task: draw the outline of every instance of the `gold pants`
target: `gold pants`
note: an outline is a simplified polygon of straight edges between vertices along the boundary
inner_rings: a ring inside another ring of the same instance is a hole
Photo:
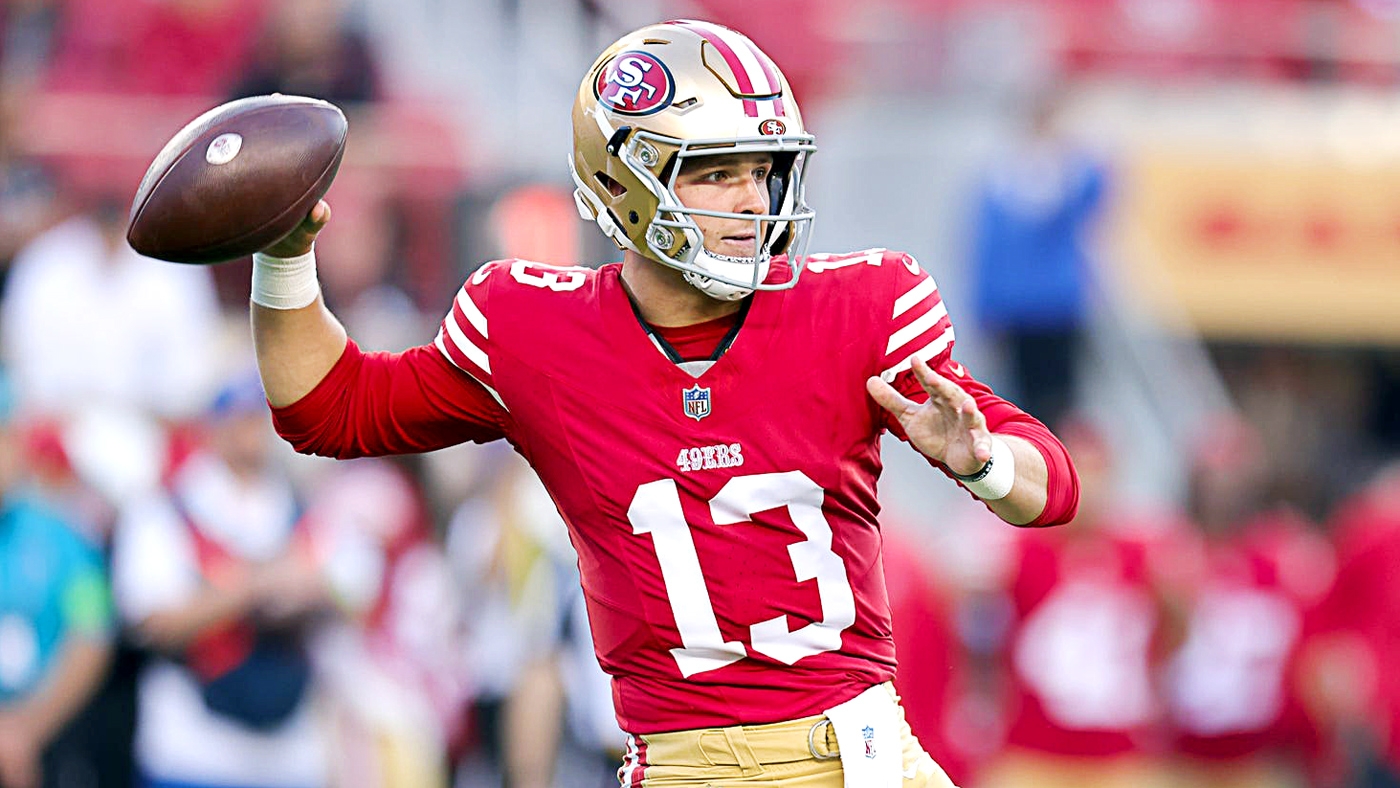
[[[764,725],[703,729],[638,736],[632,741],[619,774],[620,784],[626,788],[729,788],[733,786],[763,786],[767,788],[843,788],[844,780],[835,733],[825,716],[820,715]],[[904,788],[956,788],[944,772],[923,750],[904,720],[900,709]],[[899,701],[891,686],[887,684],[894,703]]]

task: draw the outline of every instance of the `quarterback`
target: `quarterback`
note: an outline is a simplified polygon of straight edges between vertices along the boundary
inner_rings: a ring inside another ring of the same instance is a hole
[[[612,680],[617,719],[629,736],[619,778],[624,786],[949,786],[950,782],[910,733],[891,685],[896,666],[878,523],[879,435],[890,429],[1010,524],[1040,526],[1067,522],[1077,509],[1078,480],[1063,446],[1044,426],[995,394],[952,358],[955,332],[933,277],[908,253],[876,249],[846,254],[808,254],[813,212],[803,200],[803,175],[815,143],[779,68],[745,36],[708,22],[675,21],[639,29],[605,51],[584,77],[574,106],[572,171],[579,210],[623,249],[623,261],[596,269],[508,259],[484,264],[459,289],[434,341],[401,353],[362,353],[320,299],[311,244],[331,215],[321,203],[292,235],[255,256],[252,320],[260,370],[279,433],[300,451],[343,458],[431,450],[462,442],[505,439],[529,461],[552,495],[577,550],[597,658]]]

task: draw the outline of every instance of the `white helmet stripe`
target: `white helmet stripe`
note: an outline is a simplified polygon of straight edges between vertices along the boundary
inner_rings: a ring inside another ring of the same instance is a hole
[[[753,45],[745,38],[732,31],[724,29],[718,29],[714,32],[728,44],[729,48],[733,52],[744,69],[752,86],[752,92],[756,94],[769,94],[778,92],[778,86],[773,83],[766,71],[761,65],[753,50]]]
[[[740,90],[755,95],[776,94],[781,91],[781,85],[776,76],[776,70],[761,62],[764,56],[749,39],[736,32],[717,25],[687,20],[675,24],[681,24],[695,31],[712,44],[724,59],[734,74]],[[746,114],[756,117],[759,113],[757,100],[744,99]],[[769,107],[778,115],[785,115],[781,98],[776,98]]]

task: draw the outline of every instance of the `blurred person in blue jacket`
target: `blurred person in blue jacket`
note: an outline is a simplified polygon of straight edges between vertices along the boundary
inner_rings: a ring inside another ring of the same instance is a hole
[[[984,179],[978,195],[972,271],[978,317],[988,330],[999,337],[1010,373],[1009,396],[1042,421],[1053,426],[1074,403],[1076,366],[1093,266],[1089,236],[1104,200],[1108,173],[1100,163],[1062,138],[1058,123],[1063,96],[1054,88],[1040,96],[1031,111],[1029,137],[1000,156]]]
[[[83,540],[70,522],[38,496],[24,492],[19,443],[5,403],[0,410],[0,502],[0,788],[93,784],[94,774],[82,779],[84,753],[73,751],[72,742],[57,741],[70,722],[87,706],[106,674],[112,649],[114,618],[101,552]]]

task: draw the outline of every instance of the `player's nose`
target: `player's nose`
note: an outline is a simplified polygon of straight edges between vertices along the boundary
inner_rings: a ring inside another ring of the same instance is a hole
[[[737,198],[739,203],[734,212],[748,215],[759,214],[764,214],[768,212],[768,192],[766,180],[761,178],[752,178],[744,180],[739,187],[740,193]]]

